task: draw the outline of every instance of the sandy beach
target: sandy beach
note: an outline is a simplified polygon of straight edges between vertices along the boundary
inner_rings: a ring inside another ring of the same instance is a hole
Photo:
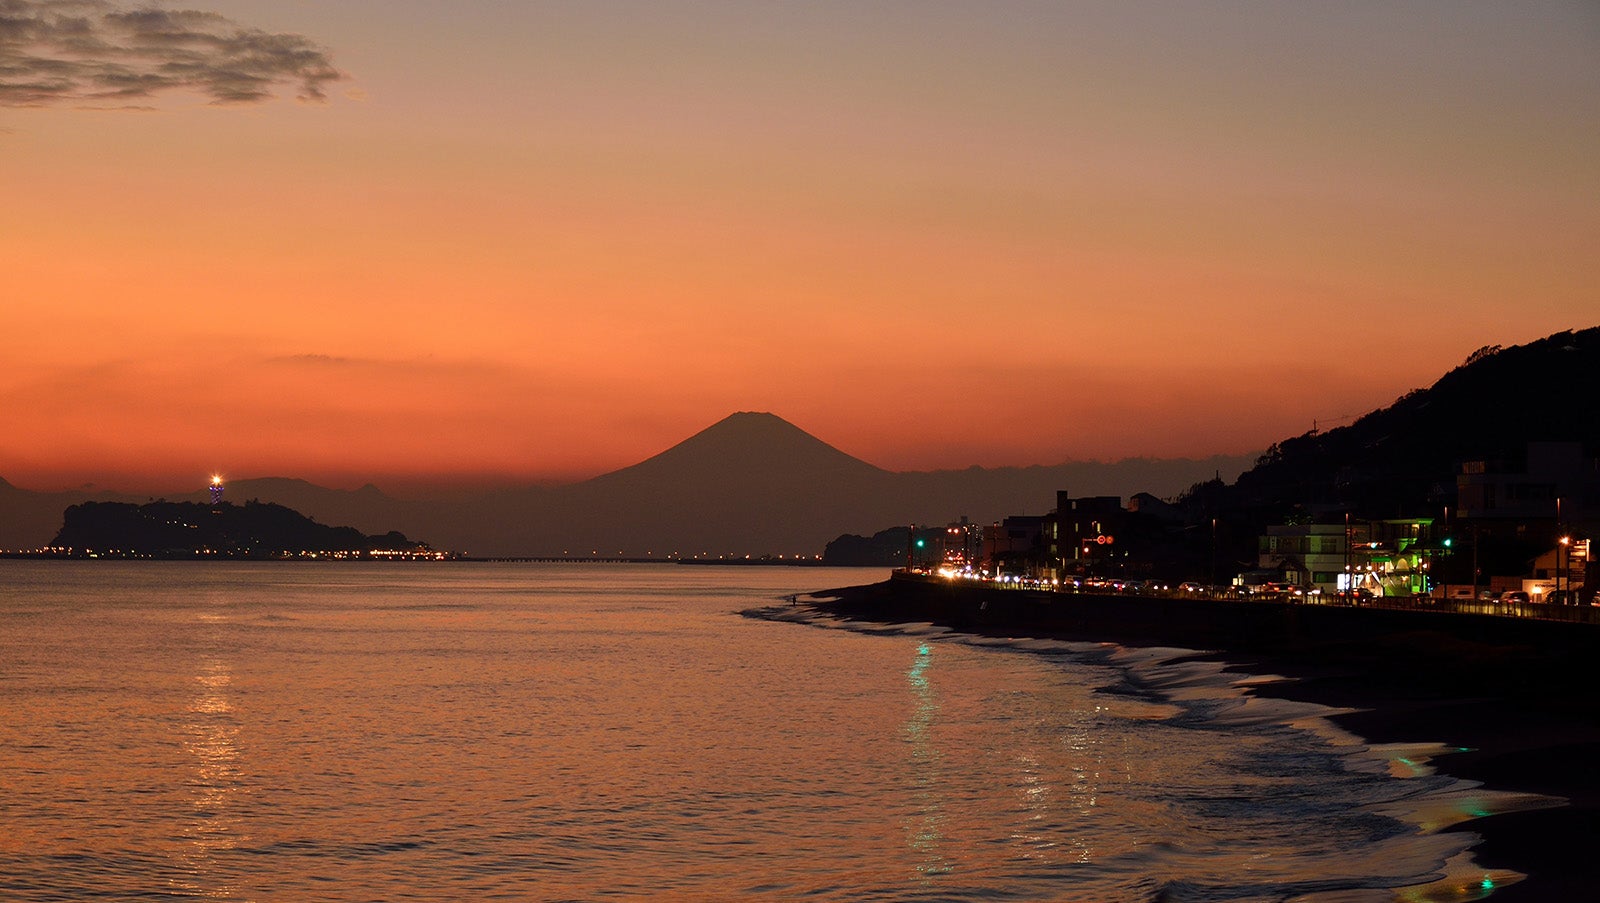
[[[1600,702],[1592,668],[1600,658],[1600,632],[1589,626],[1413,613],[1397,620],[1382,613],[1346,610],[1325,621],[1258,608],[1164,610],[1152,617],[1138,599],[1024,599],[1022,593],[978,590],[954,594],[877,584],[819,593],[819,608],[837,617],[871,621],[925,620],[977,633],[1207,649],[1193,657],[1221,663],[1240,675],[1277,675],[1286,679],[1251,683],[1251,692],[1348,710],[1332,717],[1337,726],[1374,744],[1435,744],[1455,751],[1432,758],[1428,767],[1492,790],[1560,798],[1565,804],[1513,811],[1477,813],[1440,830],[1472,832],[1483,838],[1471,851],[1484,870],[1510,870],[1526,877],[1498,888],[1463,888],[1463,899],[1487,897],[1499,902],[1600,900],[1600,860],[1593,848],[1600,834]]]

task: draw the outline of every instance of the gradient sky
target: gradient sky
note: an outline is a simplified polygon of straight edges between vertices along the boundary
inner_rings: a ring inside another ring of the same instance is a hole
[[[183,83],[131,98],[35,97],[0,109],[0,476],[27,487],[197,488],[200,474],[301,476],[334,486],[578,479],[639,461],[736,410],[770,410],[852,454],[894,470],[1246,452],[1371,409],[1432,381],[1484,344],[1513,344],[1600,322],[1600,10],[1590,2],[1102,3],[1050,2],[488,2],[195,0],[161,9],[201,9],[270,35],[303,35],[347,77],[318,84],[326,102],[296,100],[307,86],[286,75],[265,99],[227,103]],[[74,2],[92,18],[120,7]],[[51,3],[4,0],[34,14]]]

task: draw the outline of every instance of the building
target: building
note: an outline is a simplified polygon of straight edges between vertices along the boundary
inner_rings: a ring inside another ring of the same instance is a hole
[[[1350,588],[1363,589],[1382,596],[1416,595],[1432,589],[1430,574],[1434,558],[1441,550],[1431,544],[1432,518],[1414,518],[1367,521],[1273,525],[1259,539],[1256,578],[1284,585],[1333,592]]]
[[[1342,577],[1352,563],[1350,559],[1351,544],[1358,542],[1364,545],[1368,541],[1365,528],[1358,524],[1348,526],[1343,522],[1335,524],[1296,524],[1267,526],[1267,533],[1259,538],[1257,571],[1284,585],[1321,589],[1331,592],[1345,587],[1347,581]]]
[[[1049,578],[1061,578],[1072,575],[1103,574],[1114,565],[1116,535],[1126,516],[1118,496],[1072,498],[1064,491],[1058,491],[1056,509],[1046,518],[1044,540],[1048,572],[1040,575]]]
[[[1047,569],[1044,540],[1048,516],[1012,516],[992,525],[985,535],[984,556],[993,574],[1012,576],[1035,576]]]
[[[1568,601],[1567,596],[1586,600],[1593,596],[1595,590],[1589,583],[1590,540],[1563,535],[1553,548],[1537,557],[1533,562],[1531,576],[1523,579],[1521,589],[1537,600],[1549,600]]]

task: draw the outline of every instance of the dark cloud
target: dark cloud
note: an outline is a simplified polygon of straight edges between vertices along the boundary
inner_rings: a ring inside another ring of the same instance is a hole
[[[325,101],[327,84],[345,77],[334,66],[327,50],[298,34],[275,34],[241,25],[218,14],[195,10],[172,10],[149,6],[132,9],[103,0],[0,0],[0,106],[40,106],[63,103],[127,106],[167,90],[195,90],[207,95],[217,104],[258,102],[272,97],[275,87],[292,84],[303,101]]]

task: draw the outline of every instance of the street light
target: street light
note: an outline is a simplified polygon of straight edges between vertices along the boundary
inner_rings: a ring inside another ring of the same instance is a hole
[[[1563,559],[1567,559],[1568,565],[1567,583],[1570,584],[1570,548],[1571,536],[1563,535],[1558,539],[1555,588],[1558,592],[1563,589],[1562,581]]]

